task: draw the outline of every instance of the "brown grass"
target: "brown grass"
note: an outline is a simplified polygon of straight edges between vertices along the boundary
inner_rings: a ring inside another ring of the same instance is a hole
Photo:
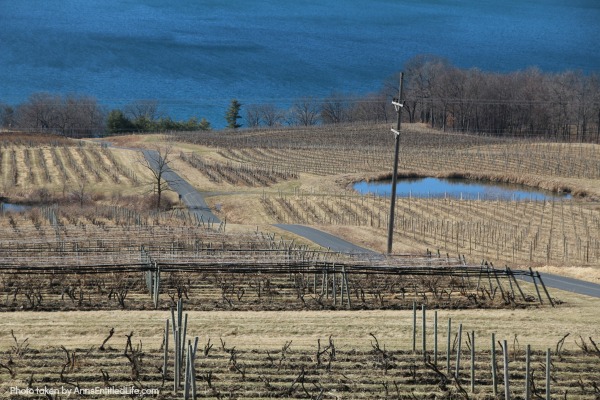
[[[189,335],[199,335],[203,341],[210,337],[215,342],[221,337],[231,344],[244,349],[268,349],[293,339],[296,348],[312,348],[318,339],[333,335],[343,348],[365,349],[370,347],[369,336],[370,331],[383,339],[391,348],[408,350],[411,345],[412,325],[412,311],[313,311],[291,312],[215,311],[211,312],[189,312]],[[447,325],[447,318],[452,318],[455,328],[461,322],[465,330],[475,330],[480,337],[488,337],[494,331],[498,338],[513,339],[516,334],[522,346],[528,343],[539,349],[556,346],[556,342],[567,333],[572,333],[565,345],[565,350],[577,350],[574,340],[580,336],[600,338],[600,316],[597,312],[600,300],[555,290],[552,295],[567,302],[555,308],[545,307],[532,311],[527,309],[479,310],[438,310],[440,329]],[[4,313],[0,336],[0,349],[7,349],[11,344],[10,329],[16,330],[20,338],[28,338],[33,346],[45,346],[53,344],[62,344],[75,347],[85,347],[101,343],[111,327],[115,328],[118,337],[133,330],[137,337],[150,346],[160,346],[165,320],[170,317],[167,311],[104,311],[84,312],[46,312]],[[511,321],[503,325],[497,321]]]

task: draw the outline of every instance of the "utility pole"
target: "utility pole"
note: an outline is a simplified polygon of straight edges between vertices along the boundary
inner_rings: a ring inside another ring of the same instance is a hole
[[[392,128],[391,130],[395,137],[395,146],[394,165],[392,179],[392,190],[391,194],[389,222],[388,232],[387,253],[392,254],[393,233],[394,225],[395,205],[396,195],[397,175],[399,156],[399,149],[402,109],[404,104],[403,99],[403,84],[404,74],[402,71],[400,74],[399,97],[393,99],[392,103],[397,113],[397,122],[396,129]]]

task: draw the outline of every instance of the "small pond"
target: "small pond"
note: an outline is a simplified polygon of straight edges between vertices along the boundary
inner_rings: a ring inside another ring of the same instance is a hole
[[[0,202],[0,212],[19,212],[24,211],[30,208],[30,206],[25,205],[15,204]]]
[[[465,199],[481,199],[494,200],[498,199],[509,200],[546,200],[571,198],[570,194],[564,194],[541,190],[521,185],[504,184],[494,182],[476,181],[461,179],[417,178],[405,178],[397,180],[397,197],[442,198],[449,197]],[[391,196],[392,180],[385,181],[359,182],[353,185],[354,189],[362,194],[376,194],[382,196]]]

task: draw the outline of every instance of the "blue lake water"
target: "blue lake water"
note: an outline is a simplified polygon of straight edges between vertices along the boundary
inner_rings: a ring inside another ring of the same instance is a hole
[[[262,0],[252,1],[230,0],[113,0],[95,1],[73,0],[0,0],[0,103],[17,104],[36,92],[89,94],[110,107],[118,107],[138,99],[158,99],[166,112],[177,118],[206,117],[217,127],[224,125],[224,112],[231,98],[238,98],[243,104],[264,103],[289,104],[290,99],[306,96],[325,97],[333,91],[361,94],[378,90],[384,79],[402,69],[404,62],[418,54],[434,54],[445,57],[459,67],[505,72],[536,66],[545,71],[580,69],[586,72],[600,71],[600,0],[372,0],[368,1]]]
[[[397,179],[397,197],[437,198],[449,197],[467,199],[480,199],[493,200],[497,199],[510,200],[535,200],[568,199],[570,195],[535,189],[520,185],[512,185],[489,182],[478,182],[461,179],[420,178],[416,179]],[[363,194],[372,193],[383,196],[391,196],[392,181],[357,182],[352,188]]]
[[[20,212],[28,210],[30,206],[8,203],[0,202],[0,212],[6,212],[4,211],[13,212]]]

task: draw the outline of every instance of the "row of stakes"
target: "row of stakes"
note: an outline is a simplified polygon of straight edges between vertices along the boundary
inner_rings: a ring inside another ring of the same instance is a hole
[[[455,370],[451,370],[452,348],[452,319],[448,317],[446,365],[447,374],[459,380],[461,358],[463,325],[459,324],[456,341],[456,347]],[[509,374],[509,354],[507,340],[502,340],[502,348],[504,388],[504,398],[507,400],[511,399],[511,394]],[[531,369],[531,347],[528,343],[525,352],[525,381],[523,397],[526,400],[532,400]],[[496,354],[496,340],[495,333],[491,333],[491,369],[493,392],[494,396],[499,396],[498,388],[499,384]],[[475,393],[475,331],[470,331],[470,392]],[[546,353],[545,390],[545,400],[551,400],[551,395],[550,385],[551,381],[551,349],[547,348]],[[428,363],[427,342],[427,335],[426,306],[422,304],[422,353],[424,362]],[[434,310],[433,333],[434,339],[433,364],[437,366],[438,362],[438,313]],[[417,304],[413,301],[413,315],[412,348],[413,353],[417,353]]]
[[[183,314],[183,301],[179,299],[176,310],[171,308],[172,331],[170,333],[170,324],[168,318],[165,323],[164,342],[163,378],[166,382],[168,370],[169,337],[172,333],[174,341],[174,368],[173,393],[177,395],[184,380],[183,395],[185,400],[196,400],[196,381],[195,360],[199,337],[195,337],[193,343],[189,339],[186,344],[188,313]],[[458,324],[456,355],[454,373],[451,368],[452,335],[452,319],[448,318],[446,366],[448,375],[452,375],[458,381],[460,369],[463,325]],[[505,400],[511,399],[511,395],[509,375],[509,354],[507,340],[503,340],[502,344],[504,395]],[[491,333],[491,371],[494,397],[498,395],[499,384],[496,355],[496,338],[494,333]],[[525,372],[525,392],[523,396],[525,400],[530,400],[532,396],[531,379],[531,346],[527,345],[526,349]],[[470,341],[470,387],[471,393],[475,392],[475,332],[471,330]],[[422,352],[424,362],[428,362],[427,341],[426,305],[422,305]],[[550,385],[551,379],[551,349],[546,350],[546,372],[545,399],[549,400],[551,395]],[[434,310],[434,339],[433,364],[438,366],[438,313]],[[413,352],[417,353],[417,304],[413,301],[413,334],[412,338]]]
[[[188,339],[186,345],[188,314],[183,315],[183,303],[181,299],[177,302],[177,310],[171,308],[172,330],[174,345],[174,354],[173,365],[174,369],[173,382],[173,392],[176,396],[181,388],[182,379],[184,381],[183,394],[185,400],[196,400],[196,380],[195,361],[199,338],[196,336],[193,342]],[[168,318],[165,323],[164,342],[163,378],[166,382],[168,370],[169,337],[171,333]]]

